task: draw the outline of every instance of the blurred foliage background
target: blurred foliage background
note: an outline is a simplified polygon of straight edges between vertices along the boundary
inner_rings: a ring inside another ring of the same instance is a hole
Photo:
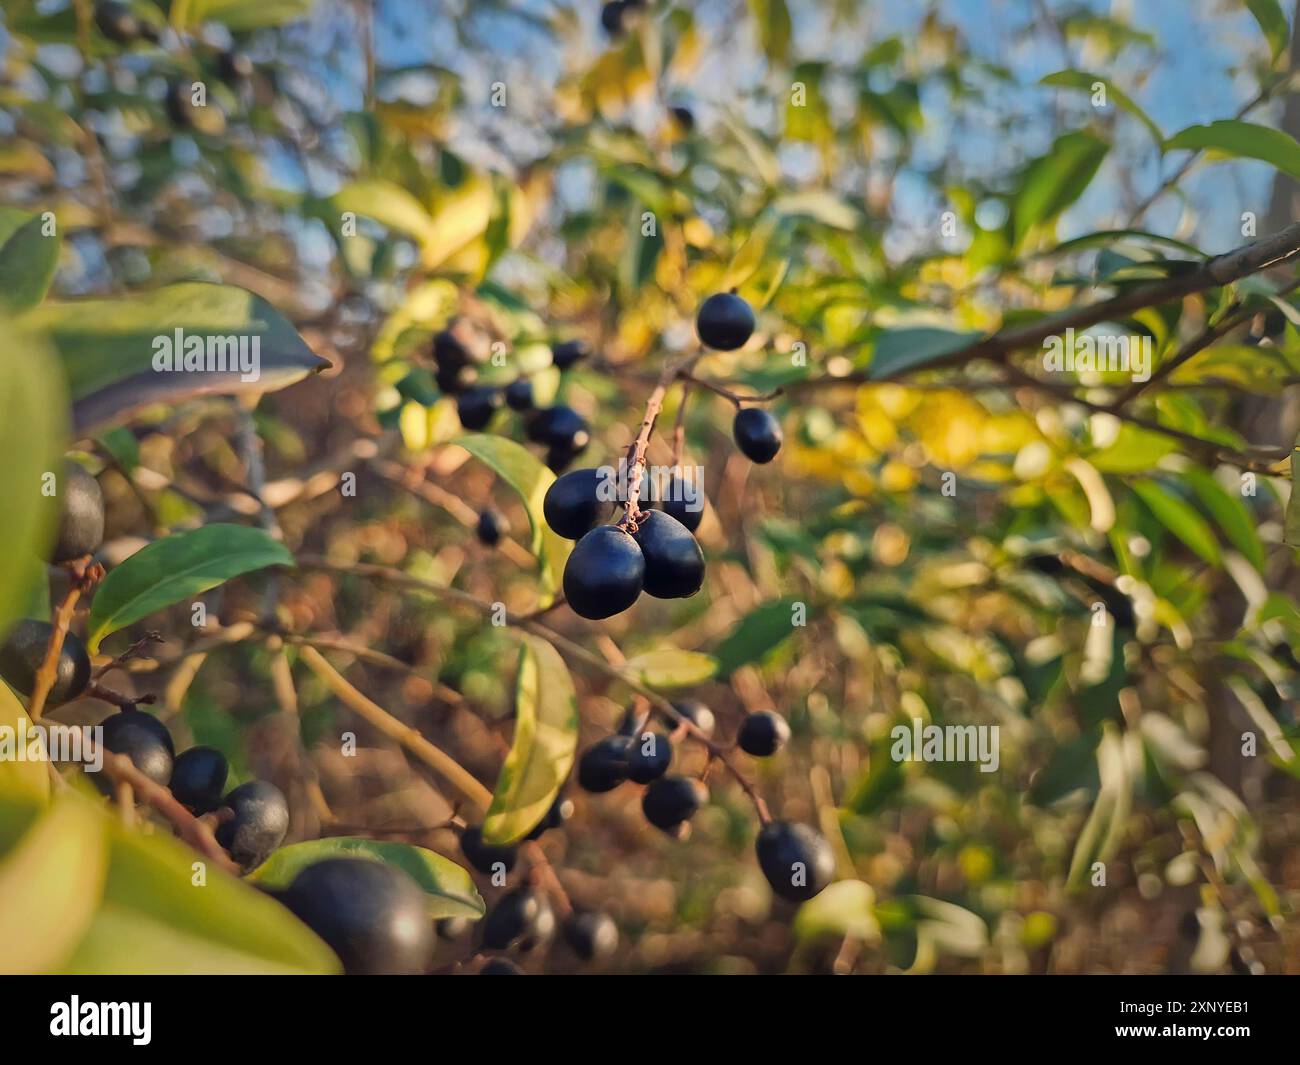
[[[710,507],[699,534],[710,564],[704,592],[686,602],[649,601],[596,626],[558,608],[547,623],[615,664],[653,650],[695,650],[717,661],[691,693],[710,704],[728,741],[746,709],[776,708],[795,731],[783,755],[745,767],[774,811],[827,832],[848,885],[798,915],[772,900],[752,859],[753,811],[720,774],[687,843],[671,842],[644,824],[633,787],[596,799],[575,793],[576,819],[545,847],[574,902],[610,909],[625,933],[614,967],[624,971],[1300,971],[1300,834],[1293,688],[1300,623],[1285,523],[1300,341],[1290,266],[1126,314],[1100,331],[1151,337],[1157,368],[1210,329],[1222,332],[1136,395],[1126,374],[1042,375],[1041,352],[930,367],[975,337],[1168,277],[1292,222],[1300,145],[1291,8],[1266,0],[855,3],[776,0],[626,4],[618,34],[601,28],[601,3],[198,0],[128,5],[158,38],[124,46],[104,38],[85,3],[4,1],[0,199],[23,217],[53,211],[61,238],[44,325],[64,356],[75,440],[110,498],[108,564],[154,537],[216,520],[263,525],[298,553],[395,567],[527,614],[541,603],[523,508],[459,447],[455,408],[431,380],[430,338],[451,324],[476,349],[504,353],[489,382],[532,371],[539,399],[568,402],[594,426],[587,460],[616,461],[634,437],[653,377],[694,343],[693,311],[708,293],[735,286],[759,311],[759,337],[740,352],[708,354],[696,372],[744,394],[773,391],[788,443],[773,466],[753,467],[733,450],[727,398],[695,387],[684,415],[687,461],[703,466]],[[112,677],[124,689],[156,692],[172,730],[225,750],[240,776],[269,776],[290,794],[295,839],[342,833],[408,840],[457,857],[440,781],[351,714],[298,658],[298,637],[370,648],[331,655],[356,686],[490,783],[510,743],[516,637],[443,603],[402,594],[356,573],[304,571],[223,586],[204,600],[224,626],[195,634],[186,604],[148,621],[167,641]],[[331,368],[279,391],[240,397],[122,396],[113,307],[182,281],[222,282],[258,294]],[[999,769],[891,760],[889,729],[914,720],[1000,727]],[[617,726],[630,692],[602,675],[576,670],[584,747]],[[515,546],[487,550],[472,525],[489,502],[509,517]],[[552,341],[581,337],[598,354],[562,377],[548,366]],[[666,462],[681,389],[672,390],[650,461]],[[174,89],[204,83],[209,107],[177,115]],[[57,301],[105,300],[69,323]],[[91,721],[104,707],[78,702],[54,716]],[[279,633],[231,627],[269,612]],[[342,730],[362,737],[357,758],[339,755]],[[224,69],[232,47],[252,61],[247,74]],[[504,414],[496,431],[521,439],[519,417]],[[790,627],[791,603],[808,604],[807,627]]]

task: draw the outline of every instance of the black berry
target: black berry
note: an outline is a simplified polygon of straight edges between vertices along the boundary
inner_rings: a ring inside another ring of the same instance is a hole
[[[0,676],[22,696],[30,696],[35,686],[36,675],[43,661],[53,630],[50,623],[31,619],[16,622],[0,646]],[[90,679],[90,660],[84,644],[74,633],[65,634],[57,665],[54,683],[47,697],[47,704],[53,706],[75,698],[84,691]]]
[[[232,49],[223,51],[218,55],[218,72],[222,80],[228,84],[235,85],[250,79],[253,73],[253,64],[251,58],[245,53]]]
[[[817,895],[832,881],[835,871],[835,862],[830,846],[821,835],[808,826],[786,822],[770,822],[761,829],[757,839],[756,848],[759,864],[774,893],[790,901],[804,901]]]
[[[671,115],[681,130],[685,133],[690,133],[695,128],[695,117],[692,111],[688,108],[684,106],[672,106],[670,110]]]
[[[487,915],[483,923],[483,944],[485,948],[497,950],[518,949],[528,951],[547,942],[554,933],[556,922],[553,911],[543,895],[529,888],[520,888],[507,893]]]
[[[65,562],[92,554],[102,543],[105,521],[105,510],[102,492],[96,479],[78,464],[70,462],[65,464],[62,481],[56,488],[60,509],[58,533],[51,557],[53,563]]]
[[[449,917],[437,921],[435,928],[438,938],[446,940],[453,940],[462,938],[472,929],[473,923],[467,917]]]
[[[338,857],[321,860],[301,870],[280,898],[284,905],[309,927],[337,954],[348,975],[422,974],[431,959],[434,933],[424,892],[408,874],[399,868],[368,858]]]
[[[741,726],[738,737],[738,744],[745,752],[757,757],[767,757],[781,749],[789,739],[790,733],[789,725],[783,717],[771,711],[758,711],[747,716]]]
[[[568,558],[563,577],[563,590],[569,606],[580,616],[590,620],[601,620],[619,613],[634,604],[642,590],[646,566],[641,549],[631,535],[615,525],[604,525],[592,530],[581,538]]]
[[[466,430],[479,431],[486,429],[501,406],[502,400],[500,392],[495,388],[480,386],[466,389],[457,396],[457,410],[462,425]]]
[[[705,563],[701,549],[692,534],[676,519],[661,511],[647,511],[640,517],[634,538],[641,550],[644,560],[644,591],[651,596],[664,599],[685,598],[699,592],[704,579]]]
[[[600,17],[602,26],[610,37],[617,37],[623,33],[623,19],[627,5],[623,0],[611,0],[603,6]]]
[[[572,801],[560,795],[553,803],[547,813],[529,833],[525,838],[530,841],[540,838],[546,831],[562,827],[571,817],[574,811],[574,805]]]
[[[434,335],[432,353],[434,360],[440,369],[453,369],[469,366],[474,360],[470,352],[458,337],[450,330],[443,330]]]
[[[679,474],[674,474],[670,480],[665,498],[660,504],[661,510],[681,523],[689,532],[694,533],[698,528],[702,520],[706,502],[702,486],[696,479],[683,477]]]
[[[452,365],[450,366],[439,366],[435,374],[435,381],[439,389],[447,395],[458,395],[472,386],[477,379],[477,371],[466,365]]]
[[[627,760],[627,770],[629,779],[639,784],[647,784],[662,777],[666,772],[672,760],[673,752],[671,743],[667,736],[659,733],[645,732],[633,737]]]
[[[551,448],[576,454],[586,447],[590,439],[589,426],[585,419],[570,407],[558,405],[538,411],[529,418],[525,428],[526,436],[534,442]]]
[[[100,31],[108,40],[121,44],[129,43],[141,37],[141,24],[135,14],[125,4],[103,0],[94,8],[94,21]]]
[[[513,870],[517,859],[517,849],[513,846],[494,845],[483,843],[481,826],[469,826],[462,832],[460,840],[461,849],[467,861],[479,872],[488,875],[501,871],[508,873]]]
[[[206,746],[195,746],[176,757],[171,777],[170,789],[177,800],[197,815],[202,815],[218,808],[228,775],[228,764],[224,755],[217,749]]]
[[[501,539],[508,527],[508,523],[503,515],[493,508],[486,508],[480,513],[476,528],[478,539],[487,546],[495,546]]]
[[[694,815],[707,799],[708,793],[704,784],[697,779],[681,777],[662,777],[650,784],[643,795],[642,804],[643,813],[651,824],[666,832],[673,833]]]
[[[629,760],[632,741],[631,737],[618,735],[605,738],[592,746],[581,756],[578,766],[578,783],[583,790],[593,793],[603,793],[614,789],[628,778]]]
[[[579,361],[589,355],[589,349],[585,343],[579,340],[572,340],[559,343],[552,346],[552,354],[553,364],[561,371],[569,369]]]
[[[587,447],[584,442],[581,446],[574,448],[563,446],[552,446],[547,449],[545,463],[552,472],[558,475],[566,471],[573,462]]]
[[[534,405],[533,383],[527,378],[519,378],[507,385],[504,391],[505,404],[511,409],[517,411],[527,411],[532,409]]]
[[[479,975],[525,975],[524,971],[515,963],[509,959],[497,957],[488,960],[479,971]]]
[[[707,737],[711,737],[715,727],[715,719],[711,709],[698,700],[685,700],[672,703],[673,708],[692,723]]]
[[[233,789],[222,801],[222,807],[229,807],[234,813],[233,818],[222,821],[216,832],[217,840],[243,869],[249,870],[261,864],[283,841],[289,826],[289,811],[285,796],[276,786],[266,781],[254,780]]]
[[[549,487],[543,502],[543,513],[548,526],[559,536],[573,540],[580,539],[611,515],[613,500],[605,501],[600,498],[599,490],[602,483],[601,471],[596,468],[586,468],[572,471],[561,476]]]
[[[739,410],[733,424],[733,437],[741,452],[753,462],[763,464],[771,461],[779,451],[783,440],[783,434],[779,423],[773,415],[761,408],[750,407]]]
[[[575,911],[565,923],[563,930],[566,941],[577,956],[586,962],[608,957],[617,949],[619,934],[614,921],[606,914],[595,911]]]
[[[125,755],[141,773],[155,783],[164,786],[168,786],[173,770],[173,755],[172,740],[165,726],[152,715],[136,710],[124,710],[105,719],[102,728],[102,744],[105,749],[119,755]],[[112,782],[108,773],[100,772],[95,775],[95,782],[105,793],[111,793]]]
[[[696,325],[699,338],[706,347],[727,351],[739,349],[750,339],[756,325],[754,313],[746,301],[734,293],[718,293],[706,299],[698,311]]]

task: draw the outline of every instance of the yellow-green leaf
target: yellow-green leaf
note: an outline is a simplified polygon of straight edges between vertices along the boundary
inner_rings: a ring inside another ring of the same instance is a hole
[[[637,655],[626,662],[624,669],[650,688],[670,689],[694,686],[707,680],[716,674],[718,663],[712,656],[697,652],[668,648]]]

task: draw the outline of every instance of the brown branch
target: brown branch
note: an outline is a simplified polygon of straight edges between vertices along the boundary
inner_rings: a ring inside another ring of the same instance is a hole
[[[57,680],[58,664],[65,639],[68,633],[78,600],[94,586],[104,575],[103,567],[87,557],[71,562],[67,567],[72,582],[63,600],[53,614],[51,635],[41,664],[36,673],[33,688],[28,707],[28,714],[33,721],[38,721],[42,715],[48,696]]]
[[[705,354],[702,350],[668,364],[660,375],[654,388],[647,400],[644,417],[637,435],[629,449],[628,460],[628,480],[626,510],[620,524],[628,526],[630,531],[635,531],[637,520],[641,513],[638,505],[644,473],[646,450],[668,389],[681,373],[687,372]]]

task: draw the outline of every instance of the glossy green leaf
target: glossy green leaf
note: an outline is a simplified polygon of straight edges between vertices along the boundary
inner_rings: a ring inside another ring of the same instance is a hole
[[[673,689],[693,686],[704,682],[712,677],[717,669],[718,664],[715,658],[707,654],[670,648],[665,648],[638,655],[625,661],[624,671],[636,677],[646,686],[657,689]]]
[[[1122,90],[1109,79],[1098,75],[1079,70],[1064,70],[1046,76],[1041,79],[1041,84],[1057,87],[1075,89],[1091,94],[1095,91],[1094,86],[1100,83],[1104,86],[1107,99],[1139,120],[1146,128],[1158,145],[1164,141],[1162,132],[1152,119]]]
[[[38,974],[54,970],[71,954],[94,917],[104,885],[108,858],[107,826],[101,811],[82,795],[67,788],[0,861],[0,946],[0,974]]]
[[[717,663],[717,675],[720,679],[727,677],[738,668],[759,660],[795,631],[793,599],[782,599],[765,603],[747,613],[715,650],[713,656]]]
[[[1300,142],[1282,130],[1239,120],[1220,120],[1206,125],[1193,125],[1172,136],[1165,144],[1167,150],[1182,149],[1213,152],[1228,158],[1248,158],[1262,161],[1300,181]]]
[[[515,699],[515,727],[511,748],[503,765],[483,827],[483,840],[496,844],[512,843],[526,836],[549,810],[573,766],[577,745],[579,722],[576,693],[569,672],[558,652],[547,641],[525,634],[520,656]]]
[[[530,522],[530,550],[538,560],[540,576],[539,598],[542,606],[550,605],[559,586],[564,565],[572,546],[570,542],[555,535],[546,524],[542,511],[545,494],[556,478],[554,474],[523,446],[504,437],[488,434],[473,434],[458,437],[452,441],[488,466],[521,497]]]
[[[1181,474],[1193,489],[1202,505],[1213,517],[1227,539],[1256,569],[1262,571],[1265,563],[1265,552],[1259,536],[1257,523],[1240,495],[1230,494],[1209,472],[1192,466]]]
[[[129,296],[62,302],[47,301],[23,317],[26,324],[45,331],[63,359],[74,403],[72,420],[82,432],[109,426],[154,403],[176,403],[193,396],[276,390],[330,365],[309,350],[290,322],[262,298],[235,286],[188,282]],[[191,361],[191,368],[168,369],[164,359],[180,335],[183,349],[202,343],[205,359]],[[247,350],[241,371],[240,344]]]
[[[792,32],[791,17],[785,0],[748,0],[762,50],[774,62],[784,62],[788,59]]]
[[[56,500],[44,494],[45,474],[60,472],[67,433],[66,415],[67,399],[55,356],[43,340],[0,318],[0,453],[6,457],[0,465],[0,499],[4,500],[4,519],[0,524],[0,635],[25,611],[35,592],[45,584],[45,568],[40,560],[47,554],[57,520]]]
[[[177,533],[148,545],[109,572],[94,596],[88,627],[88,645],[93,652],[105,637],[168,606],[200,594],[236,576],[274,565],[293,566],[293,557],[283,545],[259,528],[221,524],[215,524]]]
[[[7,208],[0,208],[0,311],[17,314],[36,306],[44,297],[53,279],[57,265],[61,243],[58,234],[45,234],[46,222],[40,215],[30,215]]]
[[[401,869],[410,875],[427,894],[431,919],[462,916],[477,920],[485,911],[485,905],[469,873],[458,864],[435,852],[410,844],[350,837],[329,837],[294,844],[280,848],[248,876],[248,880],[273,889],[284,889],[307,866],[323,859],[337,857],[362,857],[377,860]]]
[[[1221,561],[1221,551],[1209,525],[1191,505],[1156,482],[1149,480],[1137,480],[1132,483],[1133,490],[1152,513],[1164,526],[1204,561],[1211,565],[1219,565]]]
[[[1026,169],[1012,207],[1013,239],[1018,246],[1036,228],[1051,222],[1082,195],[1099,168],[1109,150],[1109,144],[1087,131],[1076,131],[1059,136],[1047,154],[1031,163]]]
[[[923,369],[931,362],[978,341],[982,334],[970,332],[956,332],[944,329],[927,327],[915,327],[886,330],[879,335],[876,341],[868,373],[872,379],[879,380],[896,377]]]
[[[1276,60],[1286,48],[1290,36],[1286,17],[1278,0],[1245,0],[1246,5],[1258,24],[1269,46],[1272,57]]]

